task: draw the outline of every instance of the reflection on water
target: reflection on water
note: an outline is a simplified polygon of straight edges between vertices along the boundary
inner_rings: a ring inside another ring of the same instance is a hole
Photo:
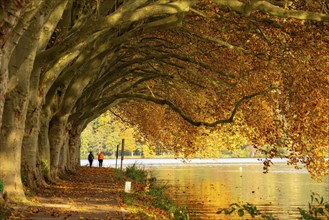
[[[306,209],[310,198],[311,192],[316,192],[323,196],[327,202],[329,199],[329,177],[324,178],[322,182],[317,182],[310,177],[306,170],[297,170],[291,167],[287,166],[285,162],[281,160],[275,160],[274,166],[271,167],[270,173],[266,174],[262,174],[262,163],[254,159],[228,159],[206,160],[195,160],[190,163],[182,163],[181,160],[163,160],[146,159],[142,160],[124,160],[124,166],[135,163],[145,165],[146,168],[150,168],[159,181],[167,183],[170,188],[174,200],[179,204],[185,205],[199,213],[198,217],[205,219],[232,219],[232,216],[218,215],[214,213],[220,208],[227,208],[232,202],[250,203],[255,204],[259,210],[271,214],[278,219],[298,219],[299,215],[297,207]],[[105,160],[103,165],[115,167],[115,160]],[[87,164],[87,161],[81,161],[81,165]],[[250,220],[250,216],[246,215]]]
[[[172,187],[171,192],[173,192],[175,201],[180,204],[186,204],[192,209],[200,212],[199,216],[203,219],[228,219],[229,216],[213,214],[220,208],[225,208],[234,202],[250,203],[255,204],[260,211],[265,211],[269,214],[271,213],[279,219],[298,219],[299,213],[297,207],[305,208],[310,200],[311,192],[316,192],[325,197],[326,201],[329,201],[328,178],[319,183],[311,179],[306,171],[292,169],[281,163],[273,167],[271,172],[267,174],[262,174],[262,164],[230,164],[211,166],[184,166],[158,167],[154,168],[156,174],[159,180],[166,181]]]

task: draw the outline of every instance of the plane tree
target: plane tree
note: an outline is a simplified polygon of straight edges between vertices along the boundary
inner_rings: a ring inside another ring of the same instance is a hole
[[[301,161],[314,176],[327,175],[328,165],[324,158],[328,155],[328,119],[327,115],[328,105],[328,81],[327,77],[328,59],[328,24],[315,22],[310,20],[321,20],[326,21],[326,14],[317,15],[317,19],[312,15],[309,21],[304,10],[304,17],[298,16],[305,7],[315,6],[314,10],[322,10],[326,13],[327,5],[313,2],[308,2],[304,4],[294,4],[289,6],[299,20],[289,18],[291,14],[281,15],[284,19],[263,14],[252,14],[246,15],[236,8],[230,6],[231,1],[218,1],[224,9],[215,4],[205,4],[200,6],[195,14],[189,14],[179,32],[166,30],[163,39],[182,48],[186,45],[185,52],[191,57],[197,57],[205,62],[210,62],[211,66],[232,74],[231,84],[222,83],[217,86],[205,84],[205,80],[211,79],[214,75],[199,69],[196,75],[191,74],[191,62],[187,65],[180,66],[180,72],[186,71],[183,76],[190,81],[189,87],[185,85],[173,97],[169,96],[178,90],[171,89],[165,89],[169,94],[164,95],[175,101],[175,106],[180,105],[185,107],[177,109],[171,107],[171,103],[166,102],[167,98],[162,98],[163,92],[156,101],[153,95],[159,95],[159,89],[154,89],[155,83],[149,86],[149,97],[144,99],[160,104],[166,104],[167,108],[156,106],[149,108],[140,103],[130,102],[124,106],[120,105],[118,111],[141,129],[145,135],[152,136],[154,142],[164,139],[164,147],[172,152],[176,150],[190,155],[207,145],[209,135],[215,132],[222,132],[222,136],[232,136],[239,132],[241,139],[248,137],[248,141],[244,140],[240,144],[248,144],[265,153],[269,158],[276,157],[284,157],[289,159],[289,163],[297,167]],[[235,115],[233,126],[216,126],[217,122],[224,123],[229,122]],[[195,125],[198,126],[207,125],[208,129],[196,129]],[[265,160],[265,173],[271,162]],[[167,37],[180,35],[186,35],[180,38],[176,37],[171,38]],[[197,51],[193,51],[193,45],[198,45]],[[217,83],[223,79],[215,79]],[[239,111],[235,111],[235,107],[239,107]],[[160,86],[166,85],[161,81]],[[184,99],[180,104],[179,98]],[[271,8],[278,8],[273,4]],[[174,54],[171,59],[176,58]],[[189,118],[193,120],[188,123]]]
[[[165,146],[174,151],[184,151],[188,156],[197,150],[196,135],[201,131],[198,127],[216,129],[219,125],[237,122],[248,129],[242,129],[255,146],[267,144],[274,147],[267,154],[275,157],[278,144],[292,151],[287,156],[293,164],[301,159],[313,174],[324,175],[328,165],[324,161],[324,154],[328,146],[328,118],[325,113],[328,108],[328,45],[328,27],[325,1],[316,1],[303,5],[298,1],[283,5],[278,1],[222,1],[158,0],[115,0],[111,1],[67,0],[27,0],[1,4],[2,31],[1,40],[1,82],[0,105],[1,121],[0,148],[0,178],[4,180],[6,200],[15,200],[24,198],[23,182],[33,190],[59,180],[61,174],[76,170],[80,164],[80,134],[88,123],[109,109],[114,109],[129,122],[139,127],[141,132],[151,141],[161,140]],[[201,134],[207,137],[207,131]]]

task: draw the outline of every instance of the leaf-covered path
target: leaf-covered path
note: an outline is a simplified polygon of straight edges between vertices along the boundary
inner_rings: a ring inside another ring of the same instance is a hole
[[[29,219],[33,220],[68,219],[125,219],[125,209],[119,205],[120,198],[119,195],[123,187],[116,184],[111,175],[113,173],[114,169],[109,168],[81,167],[77,173],[68,177],[59,183],[41,191],[32,200],[32,204],[22,209],[21,207],[11,213],[13,214],[8,219]]]

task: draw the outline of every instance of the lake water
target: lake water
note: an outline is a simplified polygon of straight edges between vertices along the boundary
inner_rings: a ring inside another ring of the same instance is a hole
[[[232,219],[232,216],[219,215],[215,214],[218,208],[227,208],[232,203],[237,203],[244,204],[248,202],[256,205],[259,210],[268,214],[272,214],[276,219],[301,219],[297,207],[307,209],[308,203],[311,201],[310,196],[312,192],[319,193],[327,201],[329,201],[329,177],[324,178],[321,183],[312,179],[306,170],[303,169],[297,170],[290,166],[286,166],[286,160],[276,159],[273,160],[274,164],[267,175],[262,173],[262,162],[255,159],[210,159],[206,160],[194,159],[187,162],[183,162],[179,159],[127,159],[123,160],[123,167],[135,164],[141,165],[148,169],[152,170],[153,175],[157,177],[157,180],[166,183],[170,188],[171,195],[177,204],[187,205],[191,209],[197,212],[197,218],[206,219]],[[115,160],[105,160],[103,164],[106,167],[115,167]],[[88,160],[82,160],[80,165],[86,165]],[[121,167],[121,160],[117,160],[117,167]],[[246,214],[244,219],[251,219],[250,215]],[[97,166],[98,162],[94,160],[94,165]]]

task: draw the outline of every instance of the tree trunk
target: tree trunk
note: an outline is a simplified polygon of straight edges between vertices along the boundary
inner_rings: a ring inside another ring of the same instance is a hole
[[[80,154],[81,138],[80,140],[81,133],[78,129],[74,128],[72,128],[70,134],[70,139],[69,144],[70,154],[69,167],[70,171],[76,171],[80,166]]]
[[[24,133],[24,128],[26,111],[27,107],[27,94],[23,95],[16,90],[7,94],[4,109],[3,116],[3,124],[0,135],[0,152],[1,150],[0,158],[1,164],[0,169],[1,177],[4,182],[4,197],[9,200],[14,201],[18,199],[25,199],[22,182],[21,175],[21,151],[22,141]]]
[[[64,138],[63,143],[61,147],[59,161],[59,168],[58,173],[61,174],[65,174],[69,169],[68,167],[70,155],[69,154],[69,140],[68,135],[66,131],[64,131]]]
[[[50,174],[50,145],[48,136],[49,134],[49,122],[46,110],[41,111],[40,120],[40,130],[38,138],[38,149],[40,160],[40,162],[43,166],[43,174],[45,178],[47,181],[51,181]]]
[[[31,86],[30,90],[29,103],[27,112],[27,116],[25,124],[25,134],[23,139],[22,152],[22,173],[26,173],[26,185],[31,189],[36,191],[39,186],[46,186],[42,173],[41,168],[41,161],[36,159],[39,159],[38,145],[38,141],[40,129],[40,119],[42,98],[38,94],[40,67],[33,70],[30,82]]]
[[[6,55],[4,51],[0,50],[0,129],[2,125],[2,118],[4,106],[5,100],[5,95],[7,90],[8,76],[8,70],[9,56]]]
[[[6,95],[3,116],[3,123],[1,128],[0,141],[0,157],[2,165],[0,169],[2,177],[5,173],[4,180],[4,193],[9,200],[15,200],[19,197],[24,197],[24,195],[21,178],[21,149],[25,128],[25,122],[27,110],[30,84],[30,76],[32,71],[37,48],[36,43],[38,40],[38,35],[40,28],[40,23],[35,22],[24,34],[16,47],[9,64],[10,70],[9,68],[10,83],[12,88]],[[8,172],[9,167],[12,167],[12,171]]]
[[[26,178],[26,183],[29,188],[36,191],[38,187],[43,187],[47,185],[44,179],[44,175],[48,175],[45,169],[44,165],[40,160],[38,148],[38,142],[40,130],[40,115],[41,111],[39,101],[38,102],[39,97],[31,96],[32,98],[30,100],[27,113],[27,117],[25,127],[25,133],[23,141],[22,152],[22,172],[26,174],[27,180]]]
[[[53,180],[58,180],[59,168],[61,167],[59,163],[60,163],[61,149],[63,145],[65,139],[64,138],[65,133],[66,120],[63,118],[54,117],[50,122],[49,128],[49,132],[48,137],[49,135],[50,153],[50,159],[51,157],[50,164],[50,178]]]
[[[38,144],[38,140],[40,129],[40,117],[42,105],[43,98],[39,91],[39,87],[41,70],[41,66],[35,66],[30,80],[31,81],[30,96],[26,122],[25,135],[23,140],[22,165],[23,170],[27,175],[27,186],[32,189],[36,190],[38,186],[46,186],[43,175],[47,176],[48,174],[45,164],[39,159]],[[40,33],[40,39],[38,43],[38,50],[43,51],[52,35],[53,31],[58,23],[65,8],[67,1],[63,1],[63,3],[58,6],[51,12],[49,17],[44,20],[46,21],[40,25],[44,27]],[[49,7],[50,12],[53,7]]]
[[[33,17],[38,10],[36,6],[33,10],[29,9],[29,13],[24,13],[24,9],[29,1],[27,0],[19,3],[16,1],[10,1],[4,5],[4,8],[1,15],[2,19],[0,23],[1,34],[0,41],[0,129],[2,125],[2,121],[3,111],[5,100],[5,95],[7,90],[8,82],[8,78],[9,66],[10,58],[24,32],[25,32]],[[23,13],[22,17],[19,16]]]

